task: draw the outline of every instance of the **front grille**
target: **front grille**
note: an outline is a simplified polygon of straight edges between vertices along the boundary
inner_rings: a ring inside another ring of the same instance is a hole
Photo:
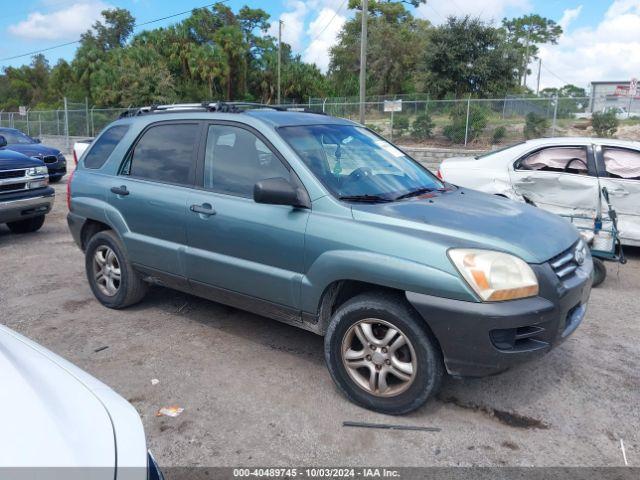
[[[543,323],[535,325],[525,326],[514,328],[502,329],[498,329],[490,331],[490,337],[493,344],[497,349],[507,351],[523,351],[536,349],[549,344],[544,340],[546,328]]]
[[[43,159],[44,162],[49,164],[52,163],[56,163],[58,160],[57,156],[44,156]]]
[[[549,263],[560,280],[565,280],[574,275],[579,265],[576,260],[575,255],[577,245],[574,244],[572,247],[551,259]]]
[[[0,192],[6,192],[11,191],[24,190],[26,186],[26,183],[14,183],[16,184],[12,184],[0,185]]]
[[[0,171],[0,179],[17,178],[24,177],[26,173],[26,170],[22,169],[20,170],[16,170]]]

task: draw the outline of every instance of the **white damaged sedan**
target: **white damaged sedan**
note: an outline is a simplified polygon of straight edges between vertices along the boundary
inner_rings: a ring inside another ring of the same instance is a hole
[[[521,201],[527,201],[554,213],[567,216],[584,216],[593,218],[604,209],[600,193],[602,187],[606,187],[613,207],[618,215],[618,226],[622,244],[640,246],[640,142],[625,141],[612,139],[563,137],[531,140],[475,157],[452,158],[444,160],[438,171],[438,176],[450,183]]]
[[[142,423],[134,407],[104,384],[60,357],[0,324],[0,411],[4,412],[0,433],[0,473],[9,474],[7,478],[50,478],[141,479],[157,479],[162,477],[153,459],[148,453]]]

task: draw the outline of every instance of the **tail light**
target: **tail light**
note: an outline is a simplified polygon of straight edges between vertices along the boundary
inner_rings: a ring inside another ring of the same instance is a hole
[[[436,175],[440,180],[444,181],[444,179],[441,172],[440,168],[438,168],[436,174]]]
[[[71,209],[71,189],[73,177],[75,173],[75,168],[68,178],[67,183],[66,194],[67,206],[70,211]],[[74,151],[74,155],[75,157],[75,153]]]

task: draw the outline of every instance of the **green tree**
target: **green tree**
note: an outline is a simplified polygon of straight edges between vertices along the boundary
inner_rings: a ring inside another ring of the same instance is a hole
[[[607,112],[594,112],[592,116],[592,126],[595,134],[599,137],[606,138],[613,137],[617,131],[619,125],[619,121],[616,115],[615,111],[609,111]]]
[[[502,94],[517,87],[518,77],[516,54],[506,46],[502,30],[467,16],[463,18],[450,17],[445,24],[431,30],[429,37],[429,47],[424,52],[422,58],[422,72],[423,82],[435,96],[442,98],[449,94],[453,94],[457,97],[472,94],[479,96],[490,96],[498,92]]]
[[[545,18],[537,14],[531,14],[520,17],[511,19],[504,18],[502,22],[503,27],[506,33],[506,40],[514,51],[516,51],[520,58],[518,70],[521,84],[525,73],[530,74],[528,67],[532,60],[537,58],[539,50],[538,45],[545,44],[557,44],[559,38],[563,32],[561,26],[551,19]]]
[[[525,118],[525,125],[523,130],[523,134],[526,139],[531,139],[536,138],[543,137],[549,127],[549,123],[548,119],[544,117],[533,112],[529,112]]]
[[[403,2],[391,1],[371,1],[369,5],[367,71],[367,90],[369,94],[383,95],[416,91],[414,74],[420,54],[426,47],[426,41],[429,25],[427,21],[414,18],[404,7]],[[330,51],[331,60],[329,68],[329,77],[339,95],[355,95],[358,91],[358,78],[360,66],[360,42],[361,12],[357,12],[354,18],[346,22],[338,38],[338,42]],[[361,9],[360,1],[352,0],[349,7]]]

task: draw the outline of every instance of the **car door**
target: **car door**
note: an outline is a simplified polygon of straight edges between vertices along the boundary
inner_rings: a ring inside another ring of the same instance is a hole
[[[281,156],[262,135],[246,126],[230,122],[220,122],[206,125],[204,134],[205,138],[198,170],[198,183],[200,190],[191,194],[188,199],[189,209],[187,228],[188,245],[187,254],[187,269],[190,283],[195,292],[210,297],[214,290],[231,292],[252,297],[289,308],[299,309],[301,281],[304,263],[304,237],[310,210],[281,205],[260,204],[253,201],[253,189],[256,182],[263,179],[281,177],[296,183],[300,182]]]
[[[597,146],[596,153],[601,174],[600,184],[608,190],[610,201],[618,216],[618,224],[621,239],[623,244],[640,245],[640,150],[609,145]],[[606,213],[606,204],[602,208]]]
[[[516,160],[510,170],[511,182],[516,193],[524,197],[539,207],[561,215],[595,217],[598,207],[599,189],[592,144],[571,144],[559,146],[555,145],[538,148],[528,152]]]
[[[122,235],[130,260],[139,266],[147,267],[151,273],[158,273],[169,286],[173,277],[180,283],[186,284],[183,255],[186,244],[186,231],[187,199],[194,185],[198,144],[202,126],[197,122],[161,122],[147,127],[138,138],[128,153],[120,169],[118,176],[113,179],[110,194],[111,215],[114,222],[124,224]]]

